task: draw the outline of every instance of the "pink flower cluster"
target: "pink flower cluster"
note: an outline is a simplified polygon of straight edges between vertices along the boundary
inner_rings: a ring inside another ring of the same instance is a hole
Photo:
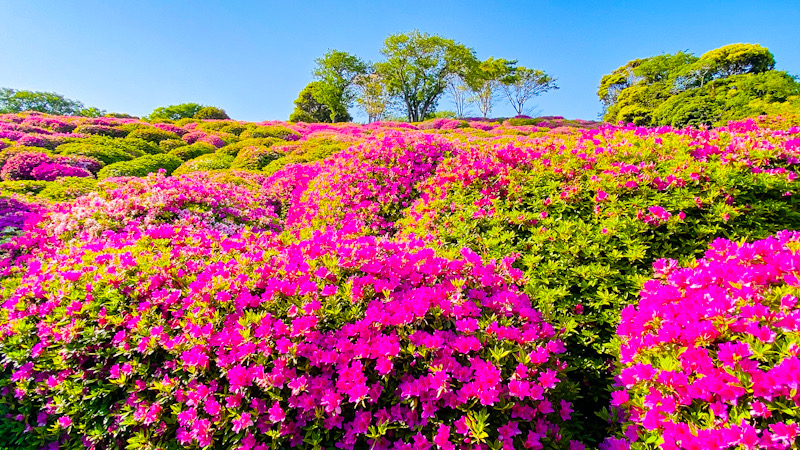
[[[664,449],[729,448],[795,449],[800,429],[795,415],[800,405],[800,305],[797,297],[800,293],[800,233],[782,232],[773,237],[747,244],[739,244],[721,239],[715,240],[703,259],[684,269],[673,260],[659,260],[654,265],[655,279],[645,283],[638,306],[625,307],[618,332],[622,341],[618,382],[622,389],[614,392],[612,404],[623,420],[625,437],[609,439],[604,446],[609,449],[627,448],[635,442],[653,439]]]

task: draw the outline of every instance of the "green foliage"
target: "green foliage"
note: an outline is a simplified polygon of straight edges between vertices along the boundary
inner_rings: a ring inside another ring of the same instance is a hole
[[[272,162],[284,156],[284,152],[269,147],[257,146],[246,146],[241,149],[230,165],[230,169],[236,169],[257,171],[262,169]]]
[[[285,152],[283,156],[272,161],[260,170],[267,174],[272,174],[280,170],[288,164],[296,164],[307,163],[322,160],[333,154],[346,149],[349,145],[348,143],[326,138],[312,138],[304,141],[288,145],[282,147]]]
[[[48,182],[35,180],[17,180],[15,181],[4,181],[0,182],[0,196],[9,196],[13,194],[32,195],[36,195],[47,186]]]
[[[187,161],[195,158],[199,156],[216,152],[217,148],[212,145],[205,142],[196,142],[190,145],[181,146],[169,151],[169,154],[179,158],[182,161]]]
[[[316,92],[319,88],[319,82],[311,82],[299,93],[298,97],[295,101],[295,108],[289,118],[289,122],[304,122],[308,123],[331,122],[332,120],[331,116],[332,112],[328,107],[316,99]],[[335,122],[348,122],[352,120],[351,116],[345,111],[337,111],[334,115]]]
[[[128,148],[135,149],[144,154],[157,154],[163,152],[159,146],[155,143],[140,138],[128,136],[122,140],[113,141],[118,145]]]
[[[397,97],[404,104],[409,122],[418,122],[430,111],[435,109],[438,100],[444,91],[449,77],[464,73],[476,64],[474,51],[452,40],[414,30],[408,33],[390,35],[385,41],[381,52],[387,60],[376,64],[377,73],[385,80],[387,88],[390,94]]]
[[[315,100],[329,109],[331,122],[337,122],[337,118],[350,116],[346,111],[352,104],[356,97],[356,92],[353,86],[357,79],[367,73],[368,65],[359,58],[348,53],[336,50],[329,50],[323,57],[315,60],[317,66],[312,73],[318,82],[314,90],[313,95]]]
[[[242,148],[251,147],[262,147],[266,148],[278,143],[286,143],[282,140],[274,137],[267,137],[265,138],[254,138],[244,139],[235,143],[227,145],[216,150],[217,153],[227,155],[236,156]]]
[[[275,138],[283,140],[296,140],[300,138],[300,134],[286,127],[280,126],[258,126],[249,128],[241,133],[240,138],[242,139],[265,138]]]
[[[158,172],[159,169],[164,169],[169,175],[184,162],[175,155],[169,154],[158,154],[156,155],[148,155],[128,161],[123,161],[108,165],[99,171],[97,175],[98,179],[127,176],[143,177],[150,173]]]
[[[515,69],[516,61],[510,61],[503,59],[496,59],[492,57],[473,65],[468,71],[465,78],[466,83],[472,91],[474,95],[474,101],[478,106],[485,119],[493,106],[496,94],[502,83],[509,82]]]
[[[603,77],[597,94],[606,107],[604,119],[610,122],[621,122],[647,125],[698,126],[702,124],[720,126],[731,120],[755,116],[775,111],[798,112],[788,100],[800,92],[800,84],[786,73],[773,70],[775,62],[771,53],[761,45],[733,44],[704,53],[700,58],[681,52],[634,60]]]
[[[129,138],[136,138],[155,143],[156,144],[164,140],[171,139],[180,139],[180,136],[173,132],[153,127],[142,127],[131,131],[128,135]]]
[[[174,121],[185,118],[193,118],[203,107],[202,105],[195,103],[185,103],[183,104],[171,105],[154,109],[149,115],[143,118],[152,122],[156,121],[169,120]]]
[[[195,119],[200,119],[205,120],[209,119],[218,120],[228,120],[230,119],[227,114],[223,109],[211,106],[205,106],[196,112],[192,117]]]
[[[114,127],[93,125],[89,124],[83,124],[76,127],[73,131],[73,133],[90,135],[94,135],[112,137],[124,137],[129,133],[126,130]]]
[[[89,177],[63,177],[51,182],[47,182],[45,187],[39,192],[38,196],[44,198],[54,201],[63,202],[69,201],[94,191],[97,189],[97,180]]]
[[[15,113],[27,111],[35,111],[57,115],[66,115],[92,117],[97,117],[106,113],[96,108],[86,108],[81,102],[65,98],[64,96],[56,93],[20,90],[16,90],[8,88],[0,88],[0,113]]]
[[[230,168],[235,157],[228,155],[216,153],[212,153],[199,156],[185,162],[172,173],[173,176],[177,176],[182,174],[199,171],[205,171],[222,170]]]
[[[187,145],[187,143],[181,139],[167,139],[159,142],[158,145],[160,149],[163,153],[168,153],[177,148],[182,147]]]
[[[82,139],[76,142],[70,142],[60,145],[56,148],[55,152],[64,155],[77,155],[89,157],[102,162],[107,165],[123,161],[127,161],[143,155],[144,153],[133,147],[125,146],[121,139],[103,138],[94,138],[90,139]]]

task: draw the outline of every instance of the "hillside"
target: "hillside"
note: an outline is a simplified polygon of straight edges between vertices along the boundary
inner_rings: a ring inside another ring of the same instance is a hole
[[[0,114],[0,224],[4,225],[0,255],[0,415],[0,440],[10,448],[37,449],[55,442],[62,448],[273,448],[465,448],[557,448],[653,446],[724,448],[751,443],[789,449],[795,442],[800,308],[797,304],[800,235],[781,230],[800,230],[797,194],[800,136],[797,117],[759,117],[712,129],[618,126],[553,117],[502,121],[438,119],[422,123],[320,124],[189,119],[153,124],[136,119]]]

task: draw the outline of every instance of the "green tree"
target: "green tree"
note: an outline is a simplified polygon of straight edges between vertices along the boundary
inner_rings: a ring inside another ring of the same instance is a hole
[[[79,101],[68,99],[58,93],[18,90],[7,88],[0,88],[0,113],[14,113],[26,111],[34,111],[57,115],[66,115],[92,117],[102,116],[106,112],[93,107],[87,108]]]
[[[551,90],[559,89],[555,78],[540,70],[532,69],[524,67],[516,67],[510,75],[501,79],[500,87],[518,115],[525,114],[525,103],[534,97]]]
[[[512,76],[516,62],[503,59],[496,59],[491,57],[486,60],[474,65],[468,73],[466,80],[474,96],[473,101],[475,102],[485,119],[493,107],[497,92],[500,88],[502,81]]]
[[[355,84],[358,90],[357,103],[367,114],[369,123],[379,120],[383,117],[389,104],[390,98],[385,81],[376,73],[370,73],[361,76],[356,80]]]
[[[295,101],[295,108],[289,118],[289,122],[305,122],[309,123],[322,122],[343,122],[352,121],[351,117],[346,110],[336,112],[332,119],[332,112],[326,105],[321,103],[316,99],[315,92],[319,86],[319,82],[315,81],[310,83],[299,93],[298,97]]]
[[[336,123],[338,118],[349,116],[346,111],[353,103],[357,96],[354,84],[359,77],[365,75],[368,70],[368,65],[359,58],[346,52],[335,50],[329,50],[323,57],[315,60],[317,66],[313,72],[314,76],[318,83],[314,91],[314,97],[318,102],[327,106],[331,113],[330,120]]]
[[[774,57],[766,48],[751,44],[732,44],[708,52],[698,58],[688,53],[681,52],[634,60],[602,77],[597,94],[605,108],[604,120],[611,122],[619,121],[641,125],[723,125],[729,121],[776,111],[790,111],[795,104],[793,99],[800,87],[792,76],[774,70]]]
[[[474,51],[452,40],[414,30],[408,33],[390,35],[385,41],[381,52],[387,60],[376,64],[376,69],[386,82],[389,93],[398,98],[405,106],[408,120],[414,122],[421,120],[429,112],[435,110],[438,99],[444,91],[451,76],[455,74],[464,74],[476,61]]]
[[[712,78],[730,77],[730,76],[750,73],[760,73],[773,70],[775,65],[775,61],[772,53],[768,49],[757,44],[746,44],[738,43],[721,47],[710,51],[702,55],[698,62],[706,65],[712,69],[710,74]]]
[[[150,115],[143,118],[150,121],[169,120],[173,121],[185,118],[192,118],[205,106],[195,103],[182,103],[184,104],[170,105],[168,106],[155,108]]]
[[[211,106],[205,106],[196,112],[192,117],[196,119],[207,119],[222,120],[226,120],[230,119],[224,109],[219,108]]]

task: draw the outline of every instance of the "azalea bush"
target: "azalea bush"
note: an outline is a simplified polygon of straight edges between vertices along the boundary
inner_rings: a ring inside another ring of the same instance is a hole
[[[723,239],[715,240],[703,258],[683,268],[676,260],[658,260],[653,266],[655,278],[645,283],[638,305],[625,307],[618,331],[621,342],[620,368],[617,382],[622,389],[613,392],[613,416],[622,422],[622,437],[608,439],[604,448],[650,448],[655,445],[673,449],[708,448],[796,448],[799,431],[797,412],[800,402],[797,391],[800,380],[800,309],[797,297],[800,293],[797,269],[800,265],[800,233],[783,232],[764,240],[741,244]]]
[[[141,177],[145,176],[150,173],[154,173],[163,170],[168,174],[172,173],[176,169],[184,162],[175,155],[169,154],[157,154],[144,156],[128,161],[122,161],[106,166],[97,173],[97,178],[102,179],[112,177],[130,176]]]

